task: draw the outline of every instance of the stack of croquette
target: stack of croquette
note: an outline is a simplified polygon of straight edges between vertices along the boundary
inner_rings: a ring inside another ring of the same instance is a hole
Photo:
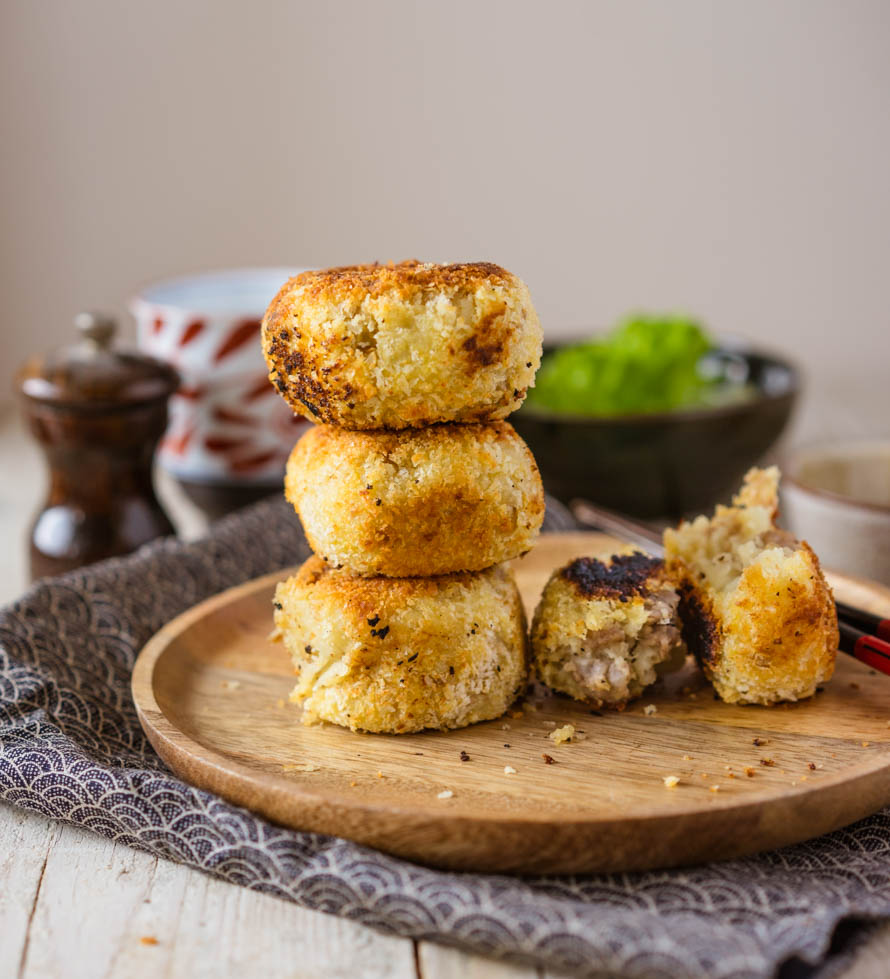
[[[323,720],[359,730],[396,733],[459,727],[500,716],[523,689],[527,674],[527,623],[508,561],[529,550],[543,521],[544,501],[540,476],[530,451],[504,418],[521,404],[541,360],[542,331],[525,284],[500,267],[486,263],[437,265],[414,263],[355,266],[304,273],[286,283],[268,309],[263,324],[263,345],[273,384],[295,410],[318,424],[299,440],[288,461],[285,490],[301,519],[314,556],[276,589],[275,624],[292,656],[299,680],[291,698],[303,705],[305,722]]]

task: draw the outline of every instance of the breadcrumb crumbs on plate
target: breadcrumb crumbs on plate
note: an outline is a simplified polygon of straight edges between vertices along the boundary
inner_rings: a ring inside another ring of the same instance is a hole
[[[692,756],[686,754],[682,756],[682,760],[687,761],[689,761],[694,760]]]
[[[663,782],[665,787],[671,789],[675,788],[680,782],[679,777],[675,775],[671,775],[663,777]]]
[[[716,792],[720,791],[720,785],[718,784],[713,784],[709,786],[709,791],[712,792]]]
[[[862,741],[860,745],[864,748],[869,746],[871,742],[867,741]]]
[[[153,936],[147,935],[140,938],[140,944],[148,946],[154,946],[159,944],[158,939]]]
[[[571,741],[575,734],[575,729],[573,724],[566,724],[556,729],[549,734],[549,738],[557,745]]]
[[[657,706],[653,704],[647,704],[643,709],[643,714],[649,716],[654,715],[657,711]]]
[[[507,775],[517,774],[517,770],[513,767],[509,765],[504,767],[504,774]]]
[[[554,758],[550,755],[546,753],[542,753],[542,757],[546,765],[551,765],[556,763]]]
[[[761,766],[766,767],[775,767],[775,761],[771,758],[761,758],[759,762]]]
[[[231,690],[236,690],[241,687],[241,683],[238,681],[231,680],[221,681],[221,685],[224,689]]]
[[[811,770],[816,770],[816,764],[812,762],[808,762],[808,768]]]
[[[378,771],[376,777],[380,779],[384,778],[382,771]]]
[[[275,628],[267,635],[267,641],[272,642],[281,642],[283,637],[283,631],[279,628]]]
[[[747,767],[744,769],[744,773],[748,778],[754,777],[755,773],[755,769],[752,767]]]
[[[451,799],[454,795],[453,791],[449,790],[443,790],[437,794],[437,799],[442,800],[446,800]]]

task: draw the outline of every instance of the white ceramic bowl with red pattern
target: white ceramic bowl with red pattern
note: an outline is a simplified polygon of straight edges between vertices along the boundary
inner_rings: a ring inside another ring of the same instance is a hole
[[[260,344],[261,319],[267,306],[284,282],[302,269],[280,267],[224,270],[175,278],[149,285],[130,301],[130,309],[137,322],[139,348],[175,367],[182,379],[181,387],[171,399],[169,426],[159,448],[159,463],[185,484],[280,488],[287,455],[308,423],[294,415],[270,383]]]

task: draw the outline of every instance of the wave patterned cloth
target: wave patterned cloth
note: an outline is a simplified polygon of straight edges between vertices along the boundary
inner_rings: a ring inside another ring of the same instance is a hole
[[[783,961],[796,977],[813,973],[803,964],[823,962],[840,919],[890,916],[890,810],[815,841],[752,858],[685,870],[578,877],[525,878],[449,873],[426,869],[342,840],[280,828],[174,777],[151,748],[138,723],[128,686],[138,650],[167,621],[202,599],[251,578],[298,562],[309,554],[290,506],[280,499],[253,506],[216,524],[209,536],[191,544],[168,539],[148,545],[132,557],[108,561],[34,586],[21,600],[0,612],[0,799],[216,875],[228,881],[405,936],[443,941],[475,952],[538,964],[581,975],[639,977],[770,977]],[[567,510],[550,501],[545,529],[575,529]]]

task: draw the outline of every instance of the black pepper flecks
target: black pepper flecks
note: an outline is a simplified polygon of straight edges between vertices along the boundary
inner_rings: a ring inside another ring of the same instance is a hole
[[[465,750],[461,750],[459,756],[461,762],[466,762],[470,761],[470,756]]]
[[[310,644],[306,644],[304,648],[304,650],[307,654],[311,654],[312,652],[312,648]]]
[[[408,657],[407,662],[409,663],[414,662],[417,658],[419,654],[420,653],[414,653],[412,656]]]
[[[372,618],[368,618],[367,621],[368,625],[372,627],[376,626],[380,620],[380,615],[376,615]]]
[[[382,501],[381,498],[376,498],[375,500],[375,504],[376,506],[380,506],[382,505]]]
[[[273,604],[276,609],[278,610],[282,610],[283,606],[280,602],[276,601]]]
[[[388,634],[391,628],[387,625],[382,627],[378,629],[371,629],[371,635],[376,637],[380,639],[384,639]]]

